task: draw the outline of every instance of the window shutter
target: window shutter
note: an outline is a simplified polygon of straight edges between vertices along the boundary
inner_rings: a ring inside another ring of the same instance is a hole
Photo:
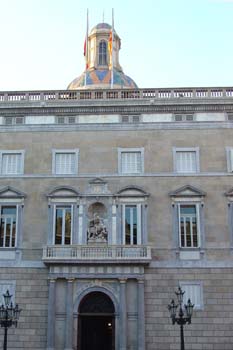
[[[229,152],[230,158],[229,156],[230,160],[230,172],[233,172],[233,149],[232,147],[229,151]]]
[[[202,296],[201,285],[199,284],[195,284],[195,283],[193,284],[182,284],[181,286],[183,291],[185,291],[184,298],[184,304],[187,304],[188,300],[189,298],[193,304],[195,309],[199,309],[202,308]]]
[[[56,153],[55,160],[55,170],[56,174],[74,174],[75,172],[75,153]]]
[[[191,151],[191,152],[176,151],[176,168],[177,172],[195,172],[197,171],[196,158],[196,152]]]
[[[3,154],[2,157],[2,173],[5,174],[19,174],[21,173],[21,169],[22,155],[20,154]]]
[[[140,173],[142,169],[141,168],[141,152],[122,152],[121,155],[121,167],[122,173]]]

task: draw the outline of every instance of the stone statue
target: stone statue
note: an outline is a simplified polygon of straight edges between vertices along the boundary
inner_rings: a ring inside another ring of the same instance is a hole
[[[95,243],[96,242],[102,243],[107,242],[107,237],[108,235],[106,227],[102,218],[101,218],[95,213],[94,212],[94,217],[89,222],[87,233],[87,239],[89,243],[91,242]]]

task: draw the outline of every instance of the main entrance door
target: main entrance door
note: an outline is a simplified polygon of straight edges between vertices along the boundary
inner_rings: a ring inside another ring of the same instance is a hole
[[[115,350],[115,319],[114,315],[115,313],[114,306],[110,298],[105,294],[101,292],[90,292],[81,302],[79,308],[79,317],[78,342],[80,350]]]

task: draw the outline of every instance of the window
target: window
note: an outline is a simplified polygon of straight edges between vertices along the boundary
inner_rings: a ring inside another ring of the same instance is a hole
[[[24,117],[5,117],[4,120],[4,124],[7,125],[16,125],[14,124],[18,125],[26,123],[25,122],[25,121]]]
[[[126,205],[124,209],[124,214],[125,236],[124,238],[125,242],[123,243],[132,245],[133,244],[137,244],[138,240],[138,225],[137,210],[137,206],[135,205]]]
[[[140,188],[133,186],[129,186],[122,189],[116,193],[117,201],[117,210],[119,214],[117,215],[119,219],[120,230],[115,231],[119,233],[119,237],[118,235],[112,239],[113,244],[134,245],[142,245],[147,244],[147,198],[150,195]]]
[[[99,47],[99,65],[104,66],[102,65],[107,65],[107,46],[106,41],[102,40],[101,42],[100,40]]]
[[[24,160],[24,151],[2,151],[0,152],[1,158],[1,174],[4,175],[16,175],[23,174]]]
[[[60,116],[56,118],[57,124],[74,124],[78,121],[76,121],[76,117],[74,116],[69,116],[71,117],[65,116]]]
[[[0,190],[0,248],[12,248],[18,247],[21,243],[22,235],[22,219],[24,202],[25,194],[14,189],[8,186]],[[1,258],[8,259],[14,259],[15,256],[13,252],[7,254],[7,249],[3,249],[6,251],[1,253]]]
[[[60,175],[64,174],[69,175],[77,174],[78,170],[78,150],[54,150],[53,153],[53,173],[56,174]]]
[[[194,303],[194,309],[197,310],[203,309],[203,291],[202,284],[199,282],[194,281],[194,282],[189,281],[185,281],[183,282],[179,282],[180,286],[185,293],[184,294],[183,303],[186,304],[187,304],[189,298],[191,301],[193,305]]]
[[[140,121],[140,115],[122,115],[122,123],[139,123]]]
[[[205,244],[204,221],[204,198],[206,193],[192,186],[188,185],[178,189],[175,191],[169,194],[172,200],[173,214],[173,220],[172,224],[173,232],[173,247],[177,249],[177,254],[179,254],[180,259],[197,260],[201,258]]]
[[[233,120],[233,113],[228,113],[227,116],[227,120],[232,122]]]
[[[227,164],[227,168],[228,172],[233,172],[233,147],[226,147]]]
[[[119,149],[118,152],[118,163],[119,173],[124,174],[139,174],[144,172],[144,166],[143,168],[144,160],[144,149],[140,148],[142,149]]]
[[[184,204],[180,204],[179,207],[179,235],[180,247],[183,248],[198,248],[199,246],[199,228],[198,207],[196,204],[190,205]]]
[[[195,173],[200,171],[199,166],[199,148],[175,148],[173,149],[174,163],[174,168],[175,172],[180,173]]]
[[[194,116],[191,114],[176,114],[178,115],[174,115],[174,120],[177,122],[194,121]]]
[[[79,193],[74,189],[70,187],[57,187],[47,194],[48,200],[48,213],[49,217],[48,244],[53,245],[69,245],[73,244],[82,243],[82,239],[78,235],[80,224],[78,220],[79,212]],[[82,229],[80,229],[80,236],[82,233]]]
[[[16,241],[16,228],[17,210],[16,206],[2,206],[1,209],[0,233],[0,247],[15,247]]]
[[[55,226],[54,239],[54,244],[63,244],[61,245],[71,244],[72,230],[72,207],[70,206],[58,206],[56,207],[55,216],[55,223],[54,228]]]

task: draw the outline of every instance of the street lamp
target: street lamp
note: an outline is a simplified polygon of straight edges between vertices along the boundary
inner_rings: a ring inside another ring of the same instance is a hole
[[[193,311],[194,304],[192,304],[189,298],[187,304],[183,306],[183,296],[185,292],[181,290],[183,289],[179,286],[178,291],[174,293],[177,295],[178,304],[175,304],[175,302],[173,298],[168,306],[168,311],[169,309],[171,319],[173,324],[177,323],[180,327],[180,328],[181,350],[185,350],[184,337],[184,331],[183,327],[186,323],[191,324],[191,320]],[[177,312],[177,307],[178,309],[178,315]]]
[[[3,350],[7,350],[7,334],[8,328],[12,326],[13,324],[16,328],[17,326],[17,322],[19,318],[19,315],[21,311],[18,306],[18,304],[17,303],[14,307],[11,301],[12,294],[11,296],[8,289],[7,291],[4,295],[3,293],[4,301],[5,305],[0,306],[0,323],[1,327],[4,327],[4,343]]]

